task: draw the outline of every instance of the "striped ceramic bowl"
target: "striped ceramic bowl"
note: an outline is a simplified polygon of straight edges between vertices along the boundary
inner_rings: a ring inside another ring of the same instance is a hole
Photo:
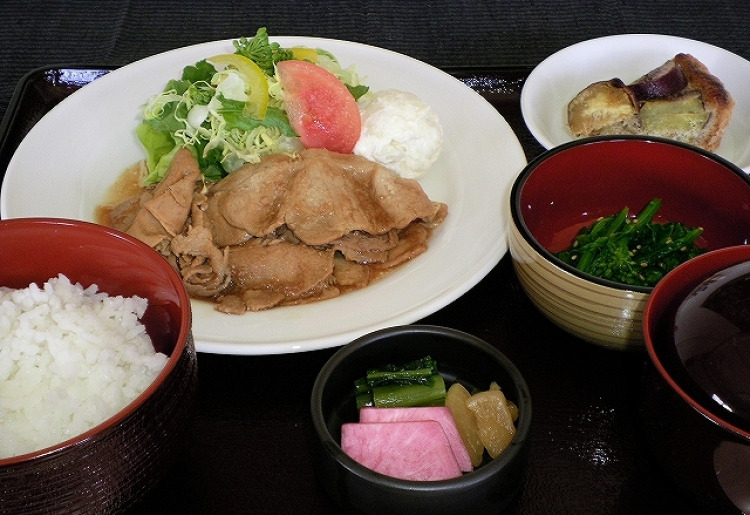
[[[694,147],[663,139],[628,136],[613,136],[581,139],[549,150],[530,162],[513,184],[510,202],[511,220],[509,248],[520,283],[536,307],[557,326],[586,341],[618,350],[637,350],[645,348],[642,326],[643,310],[652,288],[631,286],[595,277],[564,263],[552,254],[568,247],[579,230],[601,217],[612,215],[627,206],[635,214],[653,198],[662,198],[662,206],[654,221],[677,221],[693,227],[702,227],[704,231],[697,244],[710,250],[747,243],[750,239],[750,179],[739,167],[713,154]]]

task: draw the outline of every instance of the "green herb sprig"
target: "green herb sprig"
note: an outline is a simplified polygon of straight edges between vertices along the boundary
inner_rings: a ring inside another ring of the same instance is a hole
[[[628,207],[615,214],[600,219],[591,226],[582,229],[574,239],[570,247],[555,254],[562,261],[582,271],[601,278],[635,286],[652,287],[667,273],[680,264],[704,252],[695,242],[703,232],[702,228],[690,228],[679,222],[657,223],[652,220],[662,205],[661,199],[655,197],[634,217],[630,217]]]

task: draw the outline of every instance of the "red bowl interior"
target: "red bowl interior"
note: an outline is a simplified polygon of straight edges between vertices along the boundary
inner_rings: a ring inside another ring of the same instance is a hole
[[[709,250],[747,243],[750,236],[750,180],[741,169],[714,155],[689,146],[664,140],[633,137],[608,137],[581,140],[555,148],[530,164],[519,177],[514,188],[512,203],[514,214],[543,248],[550,252],[557,252],[568,247],[581,227],[589,225],[599,217],[611,215],[628,206],[634,215],[656,196],[663,200],[663,205],[656,217],[656,221],[672,221],[705,228],[699,244]]]
[[[690,385],[675,362],[674,355],[673,326],[672,321],[679,306],[694,289],[714,274],[731,266],[750,260],[750,245],[741,245],[712,251],[692,259],[678,267],[664,277],[654,288],[645,306],[643,319],[644,337],[647,351],[657,371],[678,396],[695,409],[723,428],[745,438],[750,438],[750,429],[727,419],[720,411],[699,401],[696,397],[690,394]]]
[[[129,415],[161,385],[176,365],[185,348],[191,325],[190,300],[179,277],[165,260],[151,248],[136,239],[114,230],[87,222],[55,219],[0,219],[0,285],[15,288],[23,288],[34,282],[40,285],[57,274],[64,274],[73,282],[79,282],[84,288],[96,283],[98,290],[110,295],[139,296],[147,298],[149,303],[142,320],[157,350],[171,356],[165,368],[151,386],[133,403],[105,423],[110,427]],[[100,426],[64,444],[69,445],[85,439],[99,430]],[[0,461],[6,463],[18,461],[21,456]],[[42,452],[23,456],[28,458]]]

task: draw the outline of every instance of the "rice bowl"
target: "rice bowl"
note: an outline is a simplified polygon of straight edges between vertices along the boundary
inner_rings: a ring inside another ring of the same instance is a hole
[[[167,355],[155,351],[144,326],[139,320],[147,309],[148,301],[140,297],[109,296],[94,285],[84,288],[61,274],[40,286],[34,283],[23,289],[0,287],[0,380],[3,386],[0,392],[0,459],[27,453],[61,442],[88,430],[117,413],[144,391],[167,363]]]
[[[89,430],[32,452],[0,459],[0,514],[16,515],[45,512],[80,513],[123,512],[134,506],[168,473],[176,458],[182,454],[197,387],[197,358],[191,332],[190,300],[179,277],[159,254],[137,240],[95,224],[65,219],[26,218],[0,221],[0,286],[18,290],[35,283],[42,291],[44,283],[63,274],[74,284],[79,283],[85,289],[95,286],[111,299],[139,297],[149,301],[140,321],[145,327],[154,349],[169,358],[157,376],[133,401]],[[37,382],[45,374],[37,373]],[[102,332],[96,327],[97,339]]]

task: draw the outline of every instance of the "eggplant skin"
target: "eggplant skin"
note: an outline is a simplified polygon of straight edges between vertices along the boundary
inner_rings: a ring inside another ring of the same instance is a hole
[[[638,100],[643,101],[662,98],[676,95],[686,88],[688,84],[687,78],[681,67],[673,60],[671,60],[628,86]]]

